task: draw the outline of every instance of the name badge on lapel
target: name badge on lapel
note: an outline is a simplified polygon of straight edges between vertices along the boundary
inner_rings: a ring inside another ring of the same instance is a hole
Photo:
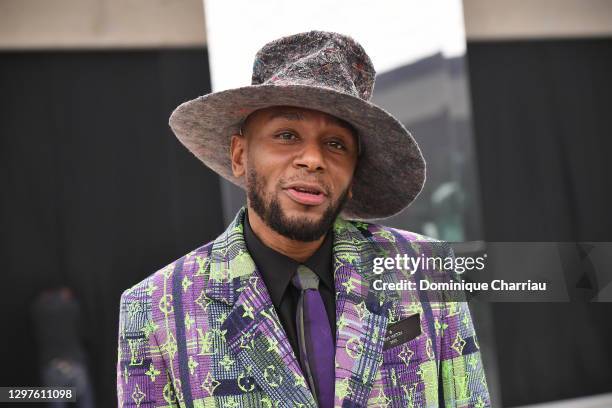
[[[396,346],[407,342],[415,338],[421,334],[420,315],[418,313],[392,324],[387,327],[387,332],[384,340],[383,351]]]

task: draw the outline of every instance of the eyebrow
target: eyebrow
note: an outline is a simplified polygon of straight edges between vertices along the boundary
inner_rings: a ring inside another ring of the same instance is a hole
[[[280,118],[292,121],[304,121],[304,116],[300,112],[288,111],[277,111],[272,113],[269,119],[271,120],[276,118]],[[358,134],[355,128],[347,122],[333,116],[325,116],[324,120],[327,124],[331,124],[336,125],[345,129],[349,131],[353,134],[358,138]]]
[[[362,149],[361,138],[359,132],[349,123],[332,115],[323,117],[327,124],[334,124],[348,130],[353,136],[356,141],[357,147],[357,155],[361,156],[363,150]],[[284,111],[280,110],[272,113],[269,119],[281,118],[292,121],[299,121],[304,120],[304,116],[299,111]],[[247,118],[240,123],[239,134],[244,137],[243,129]]]

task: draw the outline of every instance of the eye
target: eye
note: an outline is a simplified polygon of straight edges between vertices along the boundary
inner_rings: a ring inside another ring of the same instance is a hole
[[[336,140],[331,140],[333,141],[329,141],[328,144],[329,145],[333,148],[339,150],[346,150],[346,146],[340,141]]]
[[[285,141],[291,141],[296,139],[297,137],[294,133],[285,131],[275,135],[275,138]]]

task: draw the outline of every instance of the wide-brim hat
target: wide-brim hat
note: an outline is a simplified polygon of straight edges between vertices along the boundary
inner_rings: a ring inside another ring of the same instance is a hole
[[[372,63],[362,46],[350,37],[333,32],[311,31],[281,38],[264,45],[255,56],[251,85],[207,94],[181,104],[170,116],[169,124],[178,139],[199,159],[207,166],[225,178],[244,189],[245,179],[233,177],[230,153],[231,136],[240,133],[241,126],[246,117],[254,111],[273,106],[292,106],[316,110],[332,115],[351,124],[358,133],[361,150],[353,180],[352,197],[341,212],[342,217],[356,219],[376,219],[390,217],[408,206],[419,194],[425,182],[425,162],[417,143],[406,128],[388,112],[370,101],[375,79],[375,71]]]

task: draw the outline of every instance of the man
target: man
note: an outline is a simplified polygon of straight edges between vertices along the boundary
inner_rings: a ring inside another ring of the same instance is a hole
[[[364,49],[351,38],[336,33],[315,31],[285,37],[265,45],[256,55],[251,86],[206,95],[180,105],[170,117],[170,126],[184,145],[209,167],[247,191],[247,201],[222,236],[164,267],[122,294],[121,303],[117,376],[119,406],[163,407],[388,407],[484,407],[490,405],[480,354],[467,304],[438,294],[401,290],[375,290],[373,283],[376,279],[392,283],[421,276],[394,267],[378,275],[372,267],[375,257],[416,256],[423,253],[453,256],[449,247],[424,236],[362,221],[391,216],[406,207],[419,193],[425,180],[425,164],[415,140],[395,118],[369,101],[376,73]]]

